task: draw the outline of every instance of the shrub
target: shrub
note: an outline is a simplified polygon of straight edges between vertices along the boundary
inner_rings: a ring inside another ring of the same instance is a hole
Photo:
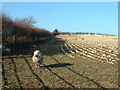
[[[13,21],[11,18],[4,15],[2,15],[2,35],[3,43],[15,44],[19,43],[20,44],[24,43],[37,41],[45,39],[51,38],[52,34],[52,33],[47,30],[43,29],[37,28],[32,25],[18,21]]]

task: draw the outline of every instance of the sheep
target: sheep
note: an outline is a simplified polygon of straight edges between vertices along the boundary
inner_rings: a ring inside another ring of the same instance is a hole
[[[35,64],[35,68],[39,68],[41,66],[39,65],[43,63],[43,56],[41,52],[39,51],[41,50],[35,50],[33,55],[32,59]]]

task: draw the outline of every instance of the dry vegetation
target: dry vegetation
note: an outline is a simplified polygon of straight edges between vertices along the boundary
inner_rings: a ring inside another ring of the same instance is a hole
[[[32,42],[32,43],[36,41],[38,41],[38,42],[42,40],[50,39],[52,35],[51,32],[47,31],[48,30],[38,28],[23,22],[17,21],[12,20],[10,17],[6,17],[4,14],[2,17],[2,38],[3,44],[7,44],[7,45],[9,48],[11,44],[12,47],[12,45],[16,45],[21,44],[19,45],[24,44],[22,45],[27,44],[30,42]]]
[[[40,44],[35,48],[30,48],[21,52],[19,52],[19,55],[5,56],[2,58],[3,62],[2,64],[3,74],[3,88],[99,88],[103,89],[110,88],[118,88],[118,57],[117,59],[118,52],[117,48],[118,50],[117,44],[118,38],[115,36],[94,35],[93,35],[58,35],[57,37],[52,39],[46,43],[42,44]],[[36,49],[40,49],[42,52],[44,56],[44,60],[43,67],[36,69],[32,61],[31,56],[34,53],[32,52]]]

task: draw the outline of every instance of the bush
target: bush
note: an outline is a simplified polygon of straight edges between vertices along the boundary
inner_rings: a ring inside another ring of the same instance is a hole
[[[52,34],[52,33],[47,30],[39,28],[37,28],[32,25],[18,21],[13,21],[11,18],[4,15],[2,15],[2,36],[3,44],[5,43],[9,46],[11,44],[21,44],[29,42],[35,42],[33,41],[37,42],[36,41],[44,40],[50,38],[51,38]]]

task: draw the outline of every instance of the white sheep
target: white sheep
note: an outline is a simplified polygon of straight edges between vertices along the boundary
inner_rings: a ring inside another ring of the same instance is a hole
[[[34,53],[32,59],[35,64],[35,66],[37,69],[40,65],[41,64],[43,63],[43,56],[41,52],[39,51],[41,50],[38,50],[34,51]]]

